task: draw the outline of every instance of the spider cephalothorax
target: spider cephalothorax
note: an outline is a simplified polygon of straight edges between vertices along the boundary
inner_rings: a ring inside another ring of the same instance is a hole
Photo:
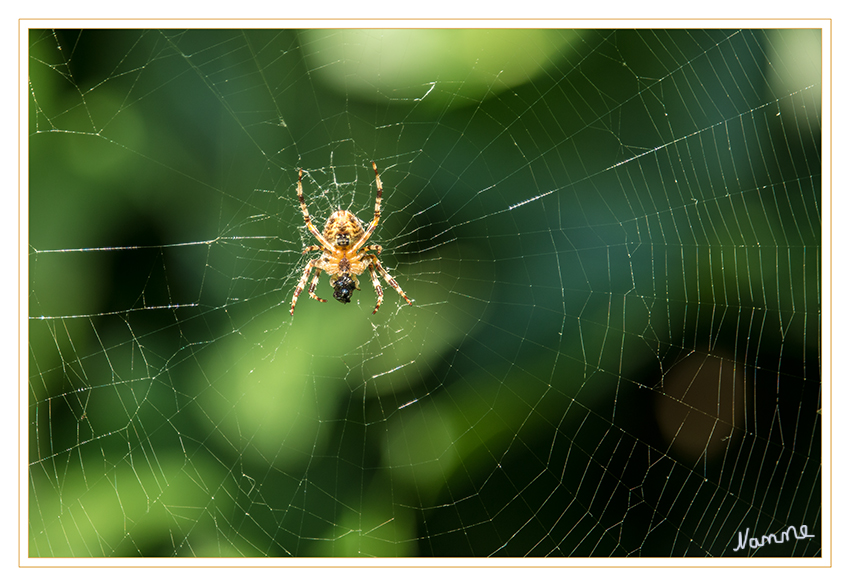
[[[377,295],[377,301],[373,314],[378,310],[383,300],[383,292],[376,272],[405,299],[408,304],[413,304],[395,280],[389,275],[375,255],[381,253],[382,247],[378,245],[364,246],[374,231],[380,219],[380,210],[382,195],[382,184],[377,170],[376,164],[372,162],[376,177],[377,194],[373,219],[365,230],[360,220],[348,210],[337,210],[329,218],[321,234],[313,223],[303,196],[302,181],[302,170],[300,170],[297,185],[297,193],[307,227],[320,244],[308,246],[302,253],[321,251],[322,255],[309,261],[294,292],[289,313],[294,314],[294,308],[297,300],[312,272],[316,271],[308,290],[309,297],[324,303],[326,300],[318,297],[315,293],[319,278],[323,271],[331,276],[331,285],[334,289],[334,298],[343,303],[350,303],[353,292],[359,289],[358,276],[368,269]]]

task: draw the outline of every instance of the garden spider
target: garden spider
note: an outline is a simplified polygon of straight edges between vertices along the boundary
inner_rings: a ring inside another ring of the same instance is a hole
[[[312,235],[319,241],[320,245],[311,245],[304,249],[302,254],[315,251],[322,251],[322,256],[309,260],[293,295],[289,314],[294,315],[295,305],[311,273],[316,270],[308,291],[309,296],[321,302],[328,301],[317,296],[315,292],[322,270],[331,276],[330,282],[334,290],[334,298],[343,303],[349,303],[354,290],[359,290],[358,276],[368,269],[377,295],[377,301],[373,314],[377,312],[383,301],[383,291],[375,271],[406,300],[407,304],[413,304],[395,280],[385,270],[375,255],[381,253],[382,249],[380,245],[363,246],[371,236],[379,222],[381,213],[382,185],[376,165],[373,161],[372,166],[375,172],[377,192],[374,217],[365,230],[360,220],[349,211],[340,209],[332,214],[325,225],[323,233],[319,232],[312,222],[303,196],[302,181],[302,170],[299,169],[297,192],[303,214],[304,221]]]

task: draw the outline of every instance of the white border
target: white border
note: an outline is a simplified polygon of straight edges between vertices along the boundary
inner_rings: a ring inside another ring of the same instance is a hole
[[[34,19],[19,21],[19,91],[17,95],[20,101],[19,165],[21,218],[19,224],[20,302],[20,339],[19,452],[20,493],[18,563],[24,567],[121,567],[204,568],[219,567],[290,568],[393,568],[442,567],[596,568],[600,567],[731,568],[823,567],[831,564],[832,540],[830,487],[832,478],[830,463],[835,463],[830,447],[832,386],[830,353],[831,319],[830,243],[832,179],[831,166],[832,90],[831,21],[810,19],[792,20],[758,19],[745,21],[732,19],[695,20],[452,20],[440,19],[418,20],[316,19],[294,20],[218,20],[156,19],[136,20]],[[73,28],[77,27],[96,28],[413,28],[685,28],[823,28],[823,34],[823,235],[823,397],[823,459],[822,540],[824,557],[820,559],[776,558],[722,558],[714,560],[701,558],[600,559],[450,558],[357,559],[345,558],[246,559],[216,558],[189,559],[101,558],[28,558],[27,551],[28,456],[26,446],[28,423],[27,347],[28,249],[27,217],[28,87],[28,28]],[[752,576],[753,581],[783,582],[784,573]],[[713,584],[721,577],[713,572],[710,578]],[[687,581],[692,582],[696,576],[688,574]],[[782,570],[762,570],[771,574]],[[314,7],[309,13],[322,12]],[[139,577],[147,582],[151,577]]]

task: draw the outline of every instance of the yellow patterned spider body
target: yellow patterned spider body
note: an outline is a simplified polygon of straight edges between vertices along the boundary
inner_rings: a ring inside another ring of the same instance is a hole
[[[295,290],[291,301],[290,314],[294,315],[295,305],[311,274],[315,272],[308,291],[310,297],[321,302],[327,301],[314,294],[322,271],[330,275],[330,284],[334,289],[334,298],[343,303],[350,303],[352,293],[359,288],[357,276],[368,270],[377,295],[377,301],[373,314],[379,309],[383,300],[383,291],[378,278],[378,274],[403,297],[408,304],[413,304],[395,280],[384,269],[376,255],[382,253],[381,245],[365,245],[377,226],[381,213],[382,187],[376,164],[372,162],[376,177],[377,192],[374,216],[366,229],[358,218],[349,211],[340,209],[332,214],[325,225],[323,232],[319,232],[313,223],[303,196],[302,181],[302,170],[299,169],[297,192],[306,226],[320,244],[308,246],[302,253],[321,251],[322,255],[309,261]]]

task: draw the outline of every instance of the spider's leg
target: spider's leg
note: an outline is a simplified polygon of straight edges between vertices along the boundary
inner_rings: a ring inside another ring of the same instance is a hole
[[[382,183],[375,163],[373,160],[372,165],[375,172],[377,192],[375,206],[375,211],[373,219],[368,226],[364,234],[351,248],[355,251],[362,246],[371,236],[378,224],[381,216],[382,188]]]
[[[315,226],[312,222],[303,194],[302,179],[303,170],[299,168],[299,175],[297,185],[297,195],[299,199],[305,223],[309,230],[313,235],[322,245],[326,249],[332,249],[333,247],[324,237],[320,231]]]
[[[412,301],[407,296],[395,280],[383,267],[377,257],[373,255],[367,255],[363,257],[369,264],[369,266],[371,272],[374,265],[374,268],[384,279],[387,283],[395,289],[399,295],[403,297],[408,304],[412,306]],[[380,306],[380,301],[383,299],[376,279],[373,272],[373,284],[376,285],[376,291],[379,291],[379,299],[378,306]],[[377,312],[377,306],[375,310]]]
[[[312,259],[307,264],[300,280],[296,287],[292,298],[290,310],[290,314],[294,316],[294,308],[298,298],[305,286],[311,272],[315,267],[318,259]]]
[[[307,247],[302,251],[302,255],[310,252],[318,251],[322,250],[322,247],[317,245],[312,245]]]
[[[322,269],[316,266],[315,272],[316,271],[308,291],[309,296],[314,299],[321,302],[325,302],[328,301],[317,296],[314,292],[317,286]]]
[[[375,307],[373,311],[373,315],[375,314],[381,305],[383,300],[383,291],[378,278],[376,274],[372,264],[369,264],[368,267],[371,277],[373,286],[376,292],[377,296],[377,302]]]

